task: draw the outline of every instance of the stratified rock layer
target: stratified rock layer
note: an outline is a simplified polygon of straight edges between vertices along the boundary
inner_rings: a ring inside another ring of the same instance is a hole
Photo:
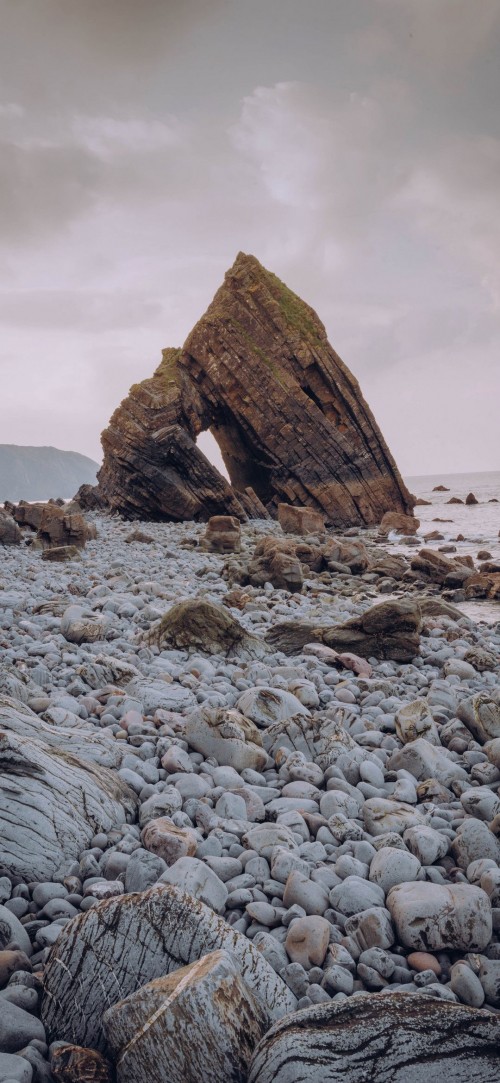
[[[493,1083],[498,1077],[498,1045],[500,1030],[498,1019],[489,1013],[460,1005],[434,1000],[431,996],[396,994],[388,996],[355,996],[342,1003],[323,1004],[288,1016],[268,1031],[256,1050],[250,1068],[248,1083],[359,1083],[370,1080],[374,1083],[423,1083],[442,1074],[455,1083]]]
[[[231,514],[243,520],[255,504],[255,494],[274,515],[279,502],[310,507],[323,514],[327,522],[342,526],[379,523],[386,511],[408,513],[413,503],[358,384],[328,342],[325,329],[313,310],[250,256],[240,253],[207,311],[187,339],[183,349],[165,349],[162,362],[152,378],[134,386],[103,432],[104,463],[99,475],[99,491],[114,509],[131,519],[205,519],[215,514]],[[232,485],[223,478],[196,446],[196,437],[207,428],[216,436]]]

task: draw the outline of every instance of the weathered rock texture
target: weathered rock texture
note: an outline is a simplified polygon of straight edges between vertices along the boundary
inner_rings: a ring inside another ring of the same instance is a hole
[[[117,1083],[164,1083],[167,1079],[170,1083],[239,1083],[246,1078],[248,1064],[254,1047],[269,1025],[268,1017],[242,980],[236,961],[228,951],[216,951],[166,977],[154,980],[108,1010],[104,1017],[104,1029],[117,1066]]]
[[[306,506],[323,514],[328,522],[343,526],[379,523],[386,510],[408,513],[413,503],[356,380],[327,341],[325,329],[313,310],[250,256],[240,253],[204,316],[195,327],[182,349],[165,349],[162,362],[152,378],[132,387],[102,435],[104,462],[99,475],[99,491],[106,501],[128,518],[183,520],[227,513],[244,520],[255,505],[254,494],[275,514],[279,503]],[[227,483],[196,446],[197,435],[208,428],[217,439],[232,485]]]
[[[398,661],[410,661],[418,654],[422,621],[421,611],[418,604],[410,599],[388,601],[371,607],[359,617],[352,618],[343,624],[335,626],[316,626],[310,622],[290,621],[280,622],[270,629],[266,641],[275,649],[290,654],[299,653],[306,644],[317,642],[323,643],[337,651],[352,651],[366,658],[372,657],[394,659]]]
[[[288,1016],[269,1031],[258,1046],[251,1064],[248,1083],[359,1083],[426,1083],[430,1079],[438,1079],[443,1072],[452,1083],[493,1083],[498,1077],[498,1043],[500,1039],[500,1022],[490,1013],[422,995],[410,995],[402,993],[383,996],[355,996],[340,1004],[325,1004]]]
[[[76,859],[95,834],[101,830],[108,831],[134,812],[136,804],[135,795],[114,772],[37,740],[0,729],[0,869],[25,881],[46,881],[65,873],[69,864]]]
[[[44,974],[43,1020],[51,1037],[101,1049],[106,1045],[101,1025],[104,1011],[145,984],[193,962],[213,951],[225,949],[235,956],[243,981],[272,1022],[296,1007],[295,997],[249,939],[234,930],[219,916],[201,902],[171,886],[161,885],[140,893],[126,895],[104,901],[66,925],[48,959]]]

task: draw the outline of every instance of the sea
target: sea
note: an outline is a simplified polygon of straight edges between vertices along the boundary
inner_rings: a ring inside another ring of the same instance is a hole
[[[470,554],[477,564],[477,553],[482,550],[488,551],[494,560],[500,561],[500,470],[480,473],[463,473],[405,477],[405,482],[412,495],[431,501],[430,505],[418,505],[413,513],[421,521],[417,536],[422,537],[436,529],[443,535],[443,539],[425,543],[426,547],[437,549],[447,543],[456,545],[457,555]],[[500,620],[500,602],[480,601],[460,603],[458,607],[472,619],[493,623]],[[479,502],[473,505],[446,503],[452,496],[464,500],[471,491]],[[412,552],[408,547],[399,547],[394,536],[395,547],[406,553]],[[436,486],[445,486],[447,491],[436,491]],[[458,535],[463,535],[465,540],[461,542],[456,541]]]

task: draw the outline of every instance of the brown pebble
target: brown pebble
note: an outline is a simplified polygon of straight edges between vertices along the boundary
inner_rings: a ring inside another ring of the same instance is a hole
[[[408,955],[407,960],[410,967],[420,972],[422,971],[431,970],[439,977],[441,973],[441,967],[436,957],[430,953],[422,952],[414,952]]]
[[[115,1076],[113,1067],[109,1061],[97,1051],[69,1044],[55,1049],[51,1056],[51,1068],[54,1078],[60,1083],[114,1083]]]
[[[7,984],[12,974],[18,971],[32,971],[32,966],[30,960],[24,952],[20,950],[11,950],[8,949],[0,951],[0,988],[4,988]]]

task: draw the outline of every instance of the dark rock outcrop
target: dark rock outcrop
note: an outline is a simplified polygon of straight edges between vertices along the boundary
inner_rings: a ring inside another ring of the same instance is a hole
[[[10,514],[0,509],[0,545],[19,545],[22,539],[21,533],[17,524]]]
[[[365,658],[373,657],[409,662],[418,654],[422,617],[419,605],[410,599],[398,601],[387,601],[372,607],[359,617],[352,618],[342,625],[316,626],[310,622],[288,621],[277,624],[267,634],[266,641],[275,650],[281,650],[287,654],[301,653],[303,647],[308,643],[322,643],[340,652],[353,652]]]
[[[340,526],[378,523],[386,511],[408,513],[413,503],[356,380],[329,344],[324,327],[312,309],[251,257],[240,253],[209,308],[189,336],[183,349],[167,349],[153,377],[134,387],[113,416],[102,437],[104,460],[99,476],[99,492],[109,505],[126,517],[162,520],[206,519],[215,514],[229,514],[245,520],[256,499],[275,515],[279,502],[309,507],[325,516],[326,522]],[[196,437],[208,428],[217,439],[232,485],[223,478],[196,446]]]

